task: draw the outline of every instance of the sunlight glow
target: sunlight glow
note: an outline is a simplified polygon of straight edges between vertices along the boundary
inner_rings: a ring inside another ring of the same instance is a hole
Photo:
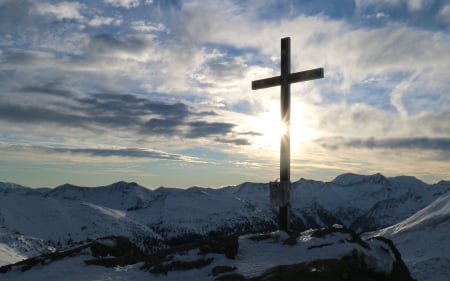
[[[286,133],[287,128],[285,123],[281,121],[280,105],[274,101],[270,107],[270,111],[267,111],[260,114],[253,120],[252,128],[258,132],[259,132],[263,135],[255,137],[254,142],[256,148],[271,151],[279,151],[280,147],[280,140],[282,135]],[[309,126],[305,116],[301,112],[300,106],[296,105],[291,108],[291,151],[300,150],[303,143],[313,139],[318,135],[315,130]]]

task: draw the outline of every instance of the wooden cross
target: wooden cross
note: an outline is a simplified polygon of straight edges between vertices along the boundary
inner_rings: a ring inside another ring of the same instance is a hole
[[[281,75],[274,77],[252,81],[252,90],[261,89],[276,86],[281,86],[281,119],[287,129],[281,137],[280,152],[280,184],[276,187],[285,199],[279,204],[279,229],[285,231],[289,230],[290,185],[290,110],[290,84],[293,83],[322,78],[324,77],[324,72],[323,68],[319,68],[310,70],[293,73],[290,73],[290,37],[281,38]]]

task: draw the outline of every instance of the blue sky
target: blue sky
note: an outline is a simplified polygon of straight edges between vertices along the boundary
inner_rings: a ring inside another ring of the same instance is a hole
[[[404,0],[308,1],[187,1],[115,0],[83,1],[0,0],[0,180],[31,186],[53,186],[67,182],[89,186],[108,184],[118,180],[135,181],[147,187],[167,186],[184,187],[196,185],[216,187],[248,181],[265,182],[278,178],[279,137],[280,131],[279,88],[251,91],[251,81],[279,75],[280,38],[291,36],[292,72],[321,67],[325,68],[325,78],[292,85],[292,134],[291,179],[308,178],[327,181],[344,172],[369,174],[380,172],[386,175],[413,175],[430,183],[450,177],[450,1]]]

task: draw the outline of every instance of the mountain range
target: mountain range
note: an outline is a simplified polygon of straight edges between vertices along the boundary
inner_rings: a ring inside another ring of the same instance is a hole
[[[215,236],[273,231],[277,228],[277,210],[270,207],[269,183],[247,183],[215,189],[199,187],[183,189],[161,187],[151,190],[135,183],[119,182],[107,186],[95,187],[83,187],[66,184],[53,188],[34,189],[14,184],[0,182],[0,266],[44,253],[64,249],[93,239],[115,235],[127,237],[147,253]],[[369,175],[343,174],[329,182],[301,179],[292,183],[291,196],[291,228],[296,231],[326,227],[338,224],[365,236],[382,235],[394,240],[411,272],[422,280],[446,280],[450,274],[450,242],[446,234],[449,228],[450,210],[450,181],[441,181],[435,184],[427,184],[411,176],[387,177],[380,174]]]

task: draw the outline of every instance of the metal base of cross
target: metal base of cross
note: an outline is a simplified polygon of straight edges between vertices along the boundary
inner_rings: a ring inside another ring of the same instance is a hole
[[[279,207],[279,230],[287,232],[289,232],[289,227],[290,229],[289,222],[290,210],[289,206],[281,206],[283,207]]]

